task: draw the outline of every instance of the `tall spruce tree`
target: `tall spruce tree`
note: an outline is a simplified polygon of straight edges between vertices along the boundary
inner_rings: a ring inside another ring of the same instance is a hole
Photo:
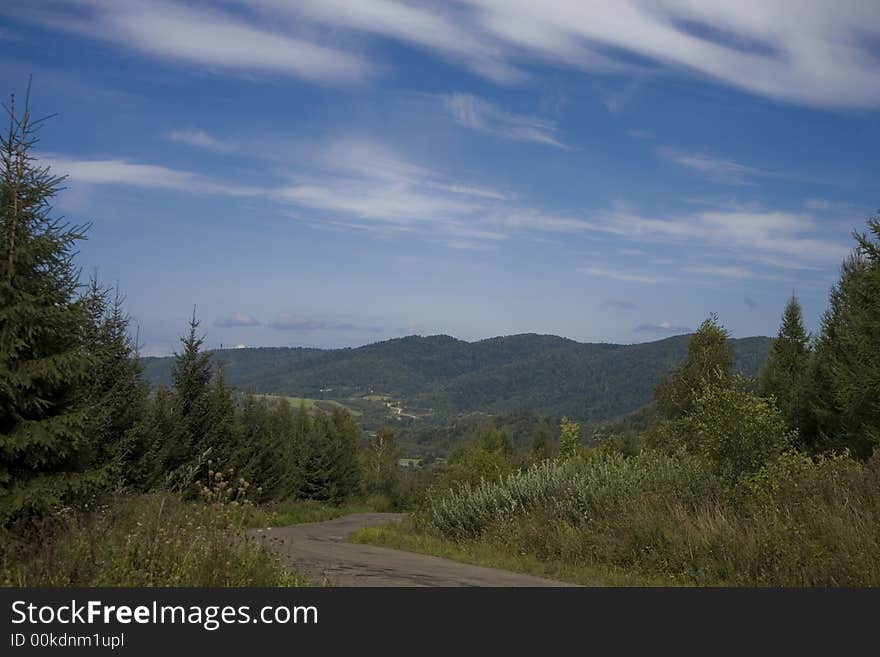
[[[859,273],[864,264],[855,254],[851,254],[842,262],[840,278],[831,290],[829,297],[829,306],[822,315],[820,332],[814,341],[812,357],[809,365],[808,410],[805,426],[801,427],[801,440],[813,451],[819,452],[845,449],[840,430],[841,412],[834,395],[833,378],[833,363],[841,358],[841,343],[838,338],[844,303],[843,289],[848,286],[848,281]]]
[[[17,113],[13,96],[8,111],[8,128],[0,139],[0,329],[0,525],[35,512],[40,512],[85,496],[102,481],[101,472],[94,467],[94,442],[89,434],[88,383],[94,362],[84,340],[90,320],[83,299],[78,296],[79,274],[73,262],[77,243],[84,238],[85,227],[71,226],[52,216],[51,202],[64,180],[36,162],[33,153],[39,121],[32,120],[27,98],[21,113]]]
[[[95,441],[98,462],[106,465],[113,484],[138,487],[142,478],[140,463],[147,447],[144,422],[150,387],[143,379],[136,346],[129,333],[130,320],[123,308],[123,299],[116,288],[112,291],[99,285],[97,278],[92,276],[84,300],[90,319],[87,335],[87,343],[94,356],[94,361],[88,394],[91,419],[90,432]]]
[[[807,424],[807,377],[810,365],[809,335],[804,327],[801,306],[793,294],[786,305],[778,334],[774,342],[767,362],[760,375],[759,382],[759,393],[766,397],[773,396],[788,428],[799,430]]]
[[[844,263],[840,279],[832,291],[829,308],[823,318],[821,334],[817,340],[812,375],[811,407],[812,419],[809,434],[819,449],[848,448],[855,456],[868,457],[880,444],[880,215],[868,220],[868,233],[855,233],[856,251]]]
[[[342,500],[357,494],[360,489],[360,471],[358,455],[358,448],[362,437],[362,433],[351,413],[347,410],[340,408],[336,408],[330,413],[329,424],[329,433],[331,449],[334,457],[334,465],[333,470],[337,494],[337,500]]]
[[[232,390],[226,383],[222,364],[218,363],[213,376],[213,381],[205,396],[206,412],[203,432],[196,444],[198,453],[205,453],[209,451],[213,460],[221,469],[236,468],[235,455],[237,439],[235,428],[237,409],[232,394]]]
[[[300,464],[302,475],[299,492],[300,497],[325,501],[335,501],[344,497],[337,484],[336,456],[335,441],[332,436],[329,418],[321,410],[316,410],[314,416],[309,420],[304,438]]]
[[[147,412],[142,423],[145,443],[144,453],[133,473],[132,484],[140,490],[147,490],[167,487],[173,484],[173,479],[176,473],[169,469],[173,463],[169,460],[170,447],[185,443],[185,433],[179,421],[179,416],[175,411],[172,391],[160,384],[147,406]]]
[[[534,433],[531,446],[532,456],[535,461],[543,461],[552,457],[553,453],[553,448],[550,443],[546,420],[541,420]]]
[[[179,429],[166,437],[161,452],[162,469],[169,474],[175,485],[185,487],[194,480],[193,470],[205,454],[206,442],[211,425],[211,409],[210,398],[212,375],[210,354],[201,350],[205,338],[198,333],[200,323],[194,309],[187,335],[180,338],[182,350],[176,354],[171,373],[173,413]],[[226,469],[226,464],[219,464],[220,468]]]

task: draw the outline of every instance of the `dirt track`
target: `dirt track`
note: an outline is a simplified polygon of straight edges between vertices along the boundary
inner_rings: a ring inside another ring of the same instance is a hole
[[[255,535],[287,563],[315,583],[343,586],[455,586],[550,587],[571,585],[522,574],[465,564],[445,559],[375,546],[347,543],[347,536],[362,528],[402,520],[402,514],[380,513],[348,515],[331,521],[254,531]]]

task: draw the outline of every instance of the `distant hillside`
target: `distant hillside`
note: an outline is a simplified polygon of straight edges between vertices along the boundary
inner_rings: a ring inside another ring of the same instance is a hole
[[[654,342],[629,345],[583,343],[555,336],[527,334],[488,339],[470,343],[447,336],[411,336],[354,348],[327,350],[292,348],[258,348],[215,351],[215,359],[223,363],[227,382],[241,390],[313,398],[344,399],[372,394],[386,395],[408,407],[446,416],[474,412],[494,414],[528,410],[549,416],[598,421],[614,419],[639,409],[651,400],[653,388],[662,376],[685,356],[689,336],[677,336]],[[754,377],[766,359],[772,339],[755,337],[732,340],[736,370]],[[169,384],[171,358],[143,358],[146,376],[151,382]]]

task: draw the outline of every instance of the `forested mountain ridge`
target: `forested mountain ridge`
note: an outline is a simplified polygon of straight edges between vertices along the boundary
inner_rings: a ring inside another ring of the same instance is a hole
[[[215,351],[215,359],[223,364],[226,381],[240,390],[306,397],[342,399],[374,393],[402,400],[408,407],[428,409],[445,415],[470,412],[503,413],[525,409],[552,416],[599,421],[620,417],[647,404],[658,380],[685,356],[689,336],[683,335],[640,344],[582,343],[552,335],[522,334],[468,342],[443,335],[423,337],[410,336],[353,348],[324,350],[296,348],[255,348]],[[732,340],[737,371],[754,377],[765,362],[772,340],[764,336]],[[154,384],[169,382],[171,358],[143,358],[145,376]]]

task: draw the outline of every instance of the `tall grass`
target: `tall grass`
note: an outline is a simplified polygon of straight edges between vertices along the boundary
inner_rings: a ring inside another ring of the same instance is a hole
[[[845,457],[816,459],[790,453],[767,465],[755,475],[733,483],[719,480],[697,458],[644,452],[632,458],[598,452],[588,459],[561,464],[548,462],[498,480],[434,495],[416,520],[423,529],[459,543],[476,540],[505,553],[587,567],[607,567],[688,584],[773,585],[880,585],[880,456],[864,464]]]
[[[295,586],[300,581],[252,540],[246,539],[243,530],[252,512],[246,505],[185,502],[178,495],[157,493],[120,498],[87,513],[61,512],[31,527],[25,536],[0,535],[0,584],[12,586]]]
[[[633,458],[606,452],[596,452],[588,458],[563,462],[545,461],[522,471],[512,473],[496,481],[483,481],[475,486],[466,484],[453,491],[431,497],[425,509],[416,519],[419,523],[452,538],[473,538],[485,530],[490,524],[537,510],[560,521],[575,523],[589,522],[618,511],[649,493],[673,494],[684,503],[694,504],[716,494],[721,484],[696,458],[647,452]]]

